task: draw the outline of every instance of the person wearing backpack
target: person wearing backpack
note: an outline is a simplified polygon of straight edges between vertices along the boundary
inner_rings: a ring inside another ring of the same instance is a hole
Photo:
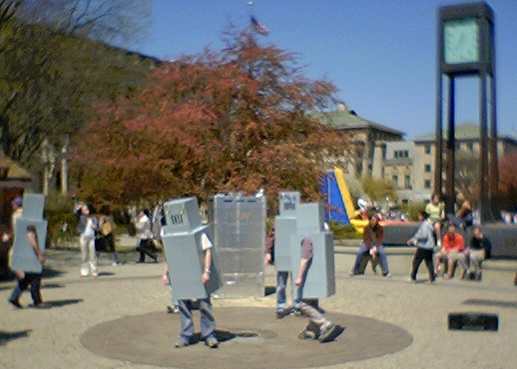
[[[106,214],[102,214],[99,219],[99,230],[104,250],[112,253],[112,265],[116,266],[120,264],[117,252],[116,253],[114,233],[113,235],[114,227],[112,217]]]

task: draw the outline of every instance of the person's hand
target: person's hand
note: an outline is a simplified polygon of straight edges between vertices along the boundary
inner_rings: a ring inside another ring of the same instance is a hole
[[[46,259],[45,255],[40,254],[38,257],[39,262],[42,264],[44,264],[46,260]]]
[[[7,233],[3,233],[2,237],[2,241],[4,242],[8,242],[10,239],[10,235]]]
[[[204,272],[202,275],[202,282],[203,284],[207,284],[210,279],[210,274],[208,272]]]
[[[409,240],[405,243],[409,246],[410,246],[414,244],[414,241],[413,240]]]
[[[265,256],[264,261],[265,265],[267,265],[271,264],[272,259],[272,255],[269,253],[268,252]]]
[[[20,280],[23,279],[24,279],[25,275],[26,274],[22,271],[15,271],[16,278]]]
[[[301,287],[303,281],[301,276],[298,276],[295,281],[295,285],[298,287]]]

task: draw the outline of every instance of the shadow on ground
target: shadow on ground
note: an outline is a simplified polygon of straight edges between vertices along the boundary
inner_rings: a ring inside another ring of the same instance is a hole
[[[44,305],[45,306],[41,307],[47,309],[64,307],[64,306],[77,304],[83,302],[83,299],[64,299],[62,300],[48,300],[44,301]]]
[[[468,299],[463,302],[464,305],[485,306],[499,307],[506,308],[512,308],[517,309],[517,301],[503,301],[499,300],[481,299]]]
[[[28,337],[31,330],[24,330],[22,331],[10,332],[0,331],[0,346],[7,344],[8,342],[16,339]]]
[[[274,286],[266,286],[265,289],[265,296],[267,296],[272,295],[276,293],[276,287]]]

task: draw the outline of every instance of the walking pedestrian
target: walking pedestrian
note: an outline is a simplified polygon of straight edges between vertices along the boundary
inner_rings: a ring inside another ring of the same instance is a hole
[[[32,297],[34,307],[44,307],[40,290],[41,285],[42,273],[37,273],[20,270],[16,270],[15,273],[17,281],[17,284],[8,301],[16,308],[23,308],[19,300],[23,292],[30,286],[31,297]],[[35,225],[28,225],[26,229],[27,244],[32,250],[41,266],[43,266],[46,259],[44,253],[40,247]]]
[[[212,309],[210,297],[198,300],[201,319],[200,323],[201,327],[201,338],[209,348],[217,348],[219,343],[215,335],[215,320]],[[192,300],[179,300],[178,304],[181,322],[181,329],[178,341],[174,347],[181,348],[188,346],[193,343],[194,325],[192,314],[195,302]],[[203,271],[200,277],[203,284],[207,284],[210,280],[211,266],[213,261],[212,254],[213,244],[204,232],[201,236],[201,248],[203,252],[202,260],[203,262]]]
[[[321,310],[313,306],[307,301],[303,299],[303,291],[306,281],[307,275],[312,264],[314,246],[312,240],[306,236],[300,243],[301,251],[301,257],[299,263],[299,269],[295,280],[295,284],[298,289],[298,295],[300,299],[299,307],[301,314],[309,319],[309,323],[301,333],[300,332],[299,338],[304,339],[317,339],[322,343],[331,340],[333,335],[336,330],[336,325],[326,318],[321,311]]]
[[[291,313],[293,309],[287,307],[287,300],[286,293],[287,283],[289,278],[290,272],[277,270],[276,278],[277,282],[276,289],[277,298],[276,305],[276,315],[277,319],[281,319],[285,317]],[[265,265],[274,265],[275,244],[276,242],[274,225],[271,230],[266,239],[265,256]],[[300,300],[296,298],[293,305],[295,311],[299,311],[299,306]]]
[[[135,223],[135,227],[137,232],[138,244],[136,249],[139,253],[139,258],[136,263],[145,263],[145,259],[146,255],[150,257],[156,263],[158,260],[157,256],[154,252],[155,249],[153,241],[153,236],[151,226],[151,216],[149,210],[145,209],[140,211],[138,215],[137,219]]]
[[[412,281],[416,281],[416,278],[420,264],[424,259],[429,273],[429,280],[431,283],[435,281],[436,276],[435,275],[433,259],[433,251],[435,246],[434,237],[434,229],[432,223],[428,215],[425,211],[419,211],[419,219],[421,223],[417,231],[411,239],[406,243],[409,245],[415,245],[417,248],[413,260],[411,273],[410,277]]]
[[[80,243],[82,263],[80,273],[81,277],[85,277],[91,274],[94,278],[98,276],[97,265],[97,259],[95,247],[95,236],[98,229],[98,223],[97,219],[93,214],[93,209],[91,205],[83,204],[80,209],[80,213],[78,226],[78,230],[80,235],[79,239]]]
[[[103,245],[103,249],[107,252],[111,252],[112,256],[112,265],[116,266],[120,264],[118,254],[116,250],[115,244],[114,229],[114,225],[113,218],[109,215],[109,211],[105,210],[99,219],[99,230],[101,238],[101,241]]]

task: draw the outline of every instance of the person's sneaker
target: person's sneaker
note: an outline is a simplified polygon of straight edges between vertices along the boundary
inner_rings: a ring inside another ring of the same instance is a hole
[[[180,348],[184,348],[189,346],[189,343],[183,340],[179,340],[181,341],[176,342],[174,347],[178,349]]]
[[[121,264],[118,262],[114,262],[116,261],[112,262],[112,266],[115,267],[119,266]]]
[[[334,333],[335,328],[336,330],[336,325],[329,321],[321,325],[319,338],[320,343],[328,342],[331,338]]]
[[[383,273],[383,277],[387,278],[391,278],[392,276],[392,274],[388,272],[389,273]]]
[[[10,299],[7,301],[17,309],[22,309],[23,307],[19,302],[18,300],[12,300]]]
[[[219,344],[218,340],[215,337],[211,336],[205,339],[205,345],[212,349],[218,348]]]
[[[168,314],[175,314],[179,313],[179,309],[178,306],[167,306],[166,309]]]
[[[302,315],[302,313],[300,309],[296,307],[294,308],[290,311],[290,313],[291,315],[300,316]]]
[[[317,338],[315,332],[305,329],[303,331],[298,334],[298,338],[302,340],[313,340]]]
[[[276,318],[278,319],[282,319],[287,316],[290,315],[291,312],[290,309],[280,309],[276,311]]]

